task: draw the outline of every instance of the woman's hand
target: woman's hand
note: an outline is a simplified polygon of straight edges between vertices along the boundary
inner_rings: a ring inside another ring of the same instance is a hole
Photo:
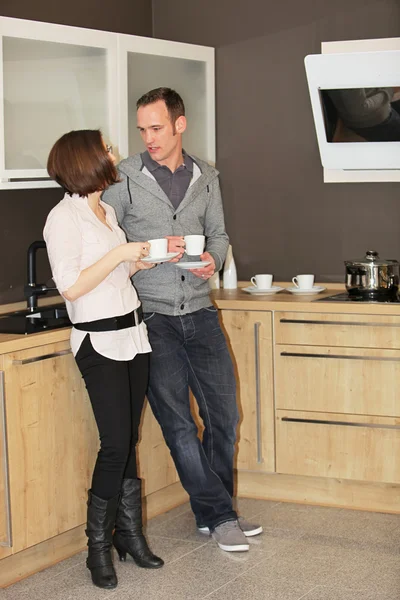
[[[139,260],[140,261],[134,262],[136,263],[131,263],[130,271],[130,275],[131,277],[141,270],[147,270],[152,268],[156,266],[156,264],[152,263],[145,263]]]
[[[156,264],[154,263],[145,263],[141,261],[137,261],[136,264],[137,271],[138,270],[145,270],[150,269],[156,266]]]
[[[142,258],[148,256],[149,252],[150,244],[147,242],[129,242],[131,243],[122,244],[119,248],[121,258],[121,262],[127,261],[137,263]]]

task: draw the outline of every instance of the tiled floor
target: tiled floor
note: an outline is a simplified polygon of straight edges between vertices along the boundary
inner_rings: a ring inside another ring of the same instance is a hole
[[[100,600],[104,598],[119,600],[267,600],[400,600],[400,516],[243,499],[239,501],[239,513],[263,524],[264,534],[250,539],[250,551],[246,553],[226,553],[220,550],[210,538],[196,532],[192,514],[187,504],[150,521],[147,528],[148,536],[153,551],[163,557],[166,563],[162,569],[155,571],[140,569],[131,561],[124,563],[116,562],[119,584],[115,591],[102,591],[91,584],[90,575],[85,566],[85,552],[76,556],[0,592],[0,597],[5,600]]]

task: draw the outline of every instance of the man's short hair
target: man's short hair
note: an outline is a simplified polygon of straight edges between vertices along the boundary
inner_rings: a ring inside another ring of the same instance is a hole
[[[50,176],[70,194],[77,194],[84,196],[102,190],[119,181],[117,170],[111,160],[108,152],[105,147],[100,130],[77,130],[64,134],[54,145],[50,152],[47,164],[47,169]]]
[[[161,100],[165,102],[171,123],[175,125],[176,120],[181,116],[185,116],[185,108],[184,103],[180,95],[173,89],[166,87],[159,87],[148,92],[139,98],[136,105],[138,110],[139,107],[149,105]]]

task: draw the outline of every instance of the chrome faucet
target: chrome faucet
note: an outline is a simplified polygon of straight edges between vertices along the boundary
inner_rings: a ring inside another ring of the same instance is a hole
[[[45,295],[48,291],[52,291],[58,289],[55,287],[49,287],[44,284],[36,284],[36,253],[38,249],[46,249],[46,243],[43,241],[34,241],[29,247],[27,257],[28,260],[27,265],[28,282],[24,289],[24,294],[27,301],[27,307],[30,312],[34,312],[37,308],[37,296]]]

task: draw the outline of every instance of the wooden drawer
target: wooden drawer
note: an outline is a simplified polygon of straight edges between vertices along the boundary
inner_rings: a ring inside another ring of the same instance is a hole
[[[390,416],[400,416],[400,396],[398,385],[400,378],[400,351],[356,348],[336,348],[321,346],[288,346],[280,345],[275,347],[275,402],[278,409],[304,410]]]
[[[394,316],[383,316],[316,313],[278,312],[275,315],[275,342],[279,344],[302,344],[313,345],[400,349],[400,317]]]
[[[400,419],[371,417],[333,413],[320,413],[289,411],[277,411],[276,437],[277,441],[277,472],[281,473],[308,476],[338,478],[373,482],[400,483]]]

